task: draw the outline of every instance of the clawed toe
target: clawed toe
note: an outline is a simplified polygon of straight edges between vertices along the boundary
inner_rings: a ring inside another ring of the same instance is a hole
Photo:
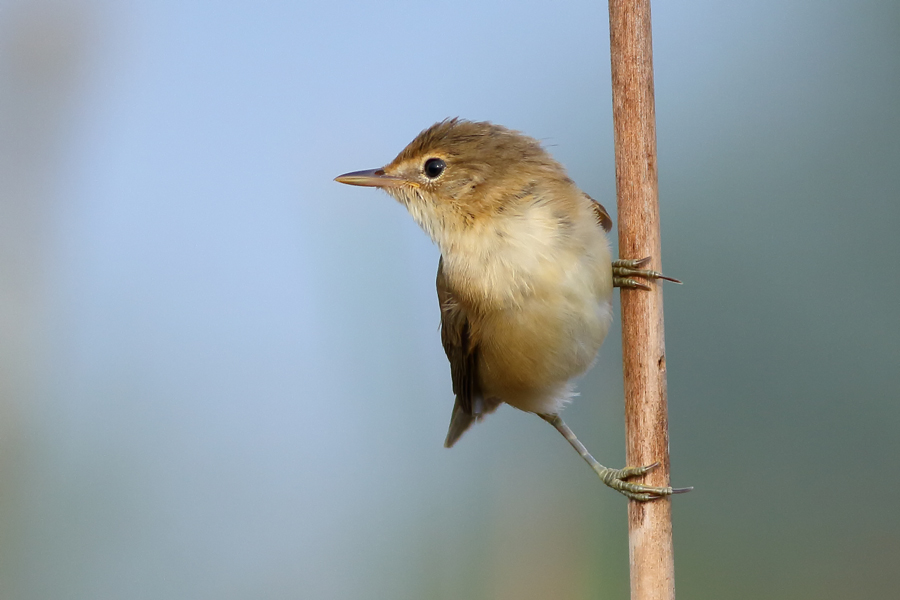
[[[650,261],[650,257],[646,257],[642,259],[630,260],[623,259],[612,262],[613,280],[613,285],[620,288],[649,290],[652,288],[647,284],[633,279],[633,277],[638,277],[648,279],[662,279],[676,283],[681,284],[681,281],[664,275],[656,271],[641,268]]]
[[[639,467],[628,467],[618,470],[615,479],[626,479],[641,476],[653,470],[659,466],[660,462],[655,462],[650,465]]]
[[[649,465],[640,467],[628,467],[621,469],[607,469],[603,472],[597,471],[605,484],[633,500],[644,502],[666,497],[675,494],[685,493],[692,490],[692,487],[683,488],[657,487],[625,481],[626,479],[643,475],[653,470],[659,466],[658,462]]]

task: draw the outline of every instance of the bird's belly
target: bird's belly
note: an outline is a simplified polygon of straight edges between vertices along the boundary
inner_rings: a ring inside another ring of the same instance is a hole
[[[535,204],[526,217],[505,221],[499,238],[507,242],[488,252],[471,238],[468,246],[455,247],[455,252],[444,254],[444,271],[456,297],[467,311],[479,354],[478,374],[484,396],[499,400],[526,411],[547,414],[556,413],[571,395],[571,380],[590,368],[608,331],[611,320],[612,274],[608,244],[602,231],[590,220],[578,220],[573,229],[563,231],[546,225],[554,222],[551,207]]]
[[[609,298],[583,297],[575,298],[532,298],[514,309],[500,311],[488,316],[480,323],[482,332],[481,340],[479,372],[484,393],[525,411],[548,414],[556,413],[572,395],[571,380],[585,372],[592,364],[609,328],[612,316]]]

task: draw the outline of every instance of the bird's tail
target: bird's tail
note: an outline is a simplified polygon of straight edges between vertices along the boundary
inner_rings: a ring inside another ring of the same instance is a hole
[[[457,398],[454,405],[447,435],[444,444],[444,448],[451,448],[457,441],[470,427],[477,417],[463,409],[458,398]]]
[[[470,428],[473,423],[481,420],[484,416],[493,412],[497,409],[502,402],[495,398],[484,398],[479,395],[473,399],[471,412],[464,409],[458,397],[455,402],[447,435],[444,444],[446,448],[452,447],[465,432]]]

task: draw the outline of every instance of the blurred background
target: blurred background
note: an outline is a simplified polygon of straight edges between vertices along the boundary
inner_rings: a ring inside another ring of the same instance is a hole
[[[334,175],[389,162],[420,130],[447,116],[492,120],[540,138],[586,192],[615,208],[607,13],[604,2],[360,2],[2,1],[0,5],[0,599],[10,600],[123,598],[625,599],[628,589],[625,499],[603,487],[559,435],[538,419],[506,407],[476,427],[450,452],[441,447],[453,403],[433,287],[438,252],[400,206],[380,192],[335,184]],[[675,502],[676,589],[683,598],[886,598],[900,586],[900,517],[896,515],[900,445],[900,282],[900,5],[894,0],[698,2],[653,4],[664,271],[687,284],[665,287],[673,483],[697,488]],[[565,417],[602,463],[621,467],[624,457],[620,339],[615,329]]]

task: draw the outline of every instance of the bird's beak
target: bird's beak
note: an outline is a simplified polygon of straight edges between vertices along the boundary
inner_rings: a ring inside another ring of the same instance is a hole
[[[389,187],[398,187],[406,183],[404,179],[386,174],[383,169],[375,169],[352,172],[343,174],[335,178],[335,181],[349,185],[386,188]]]

